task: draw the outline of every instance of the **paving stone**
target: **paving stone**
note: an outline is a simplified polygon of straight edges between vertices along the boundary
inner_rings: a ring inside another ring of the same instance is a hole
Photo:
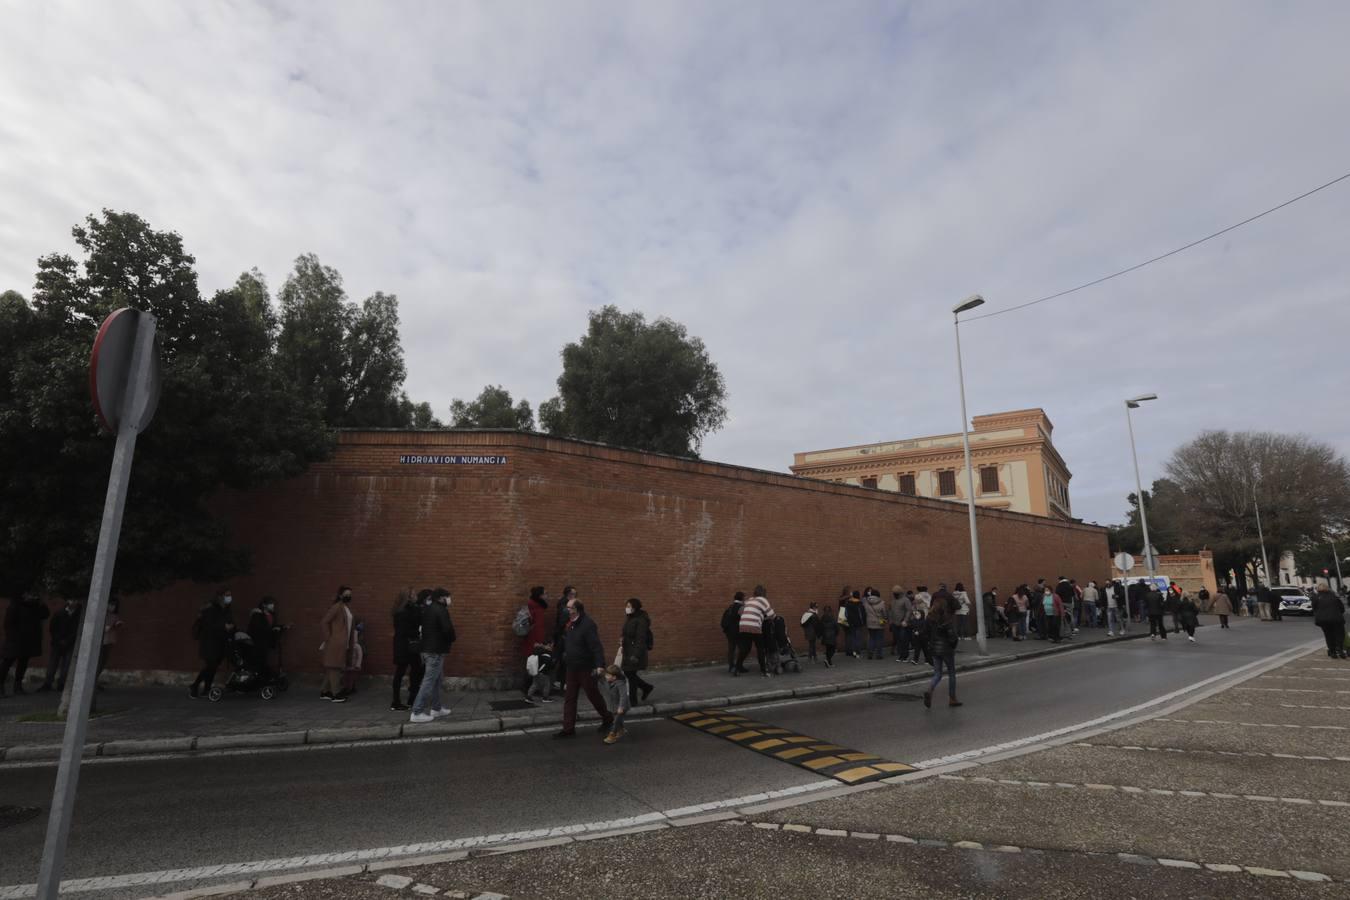
[[[401,890],[408,887],[413,884],[413,879],[409,877],[398,875],[389,874],[380,876],[377,880],[375,884],[385,887]]]
[[[412,890],[413,893],[422,895],[433,896],[440,894],[440,889],[430,885],[420,883],[413,885]]]

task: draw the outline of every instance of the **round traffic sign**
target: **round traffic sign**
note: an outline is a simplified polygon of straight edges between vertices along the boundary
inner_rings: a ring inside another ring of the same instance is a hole
[[[1116,568],[1120,571],[1126,573],[1130,571],[1135,565],[1135,559],[1133,555],[1127,552],[1121,552],[1116,555],[1113,561]]]
[[[139,431],[148,426],[156,409],[160,391],[160,375],[158,339],[155,335],[147,379],[133,385],[132,363],[138,332],[143,328],[154,329],[154,318],[134,309],[122,308],[112,312],[101,325],[91,352],[89,375],[91,397],[96,415],[104,429],[116,433],[124,414],[130,415],[129,424]]]

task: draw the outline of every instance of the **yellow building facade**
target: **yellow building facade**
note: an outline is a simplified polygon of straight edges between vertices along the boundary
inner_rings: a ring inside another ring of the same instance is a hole
[[[970,438],[977,505],[1066,520],[1073,518],[1068,485],[1072,475],[1051,441],[1053,426],[1043,410],[1036,408],[973,417]],[[967,503],[967,486],[961,433],[954,433],[833,449],[795,453],[791,472],[800,476],[945,500]]]

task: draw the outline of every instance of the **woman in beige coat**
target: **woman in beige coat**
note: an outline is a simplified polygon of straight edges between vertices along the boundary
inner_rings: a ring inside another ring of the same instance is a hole
[[[335,702],[346,702],[348,694],[341,690],[341,678],[348,659],[354,620],[349,608],[352,597],[352,590],[344,585],[339,588],[336,599],[321,621],[322,642],[320,646],[324,671],[324,677],[320,699]]]
[[[1213,597],[1212,609],[1219,617],[1221,630],[1230,628],[1228,621],[1229,616],[1233,614],[1232,602],[1224,590],[1220,588]]]

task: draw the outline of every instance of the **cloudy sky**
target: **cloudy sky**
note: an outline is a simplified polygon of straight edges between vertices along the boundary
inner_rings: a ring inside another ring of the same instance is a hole
[[[562,343],[584,332],[587,311],[605,303],[678,319],[704,339],[729,382],[731,418],[703,447],[712,460],[783,470],[797,451],[959,429],[950,306],[979,291],[994,310],[1075,285],[1199,237],[1350,171],[1350,5],[1343,2],[983,3],[568,3],[24,3],[4,0],[5,45],[0,57],[0,287],[30,292],[37,256],[71,248],[69,226],[101,207],[130,210],[183,235],[209,293],[255,265],[277,289],[298,253],[312,251],[342,272],[354,299],[382,289],[400,296],[411,393],[445,415],[449,402],[497,382],[536,405],[552,395]],[[1146,482],[1174,447],[1205,427],[1297,429],[1350,450],[1345,404],[1350,344],[1350,180],[1216,241],[1096,289],[963,328],[971,413],[1044,406],[1071,471],[1075,512],[1089,520],[1118,521],[1132,481],[1121,399],[1148,390],[1162,395],[1136,416]]]

